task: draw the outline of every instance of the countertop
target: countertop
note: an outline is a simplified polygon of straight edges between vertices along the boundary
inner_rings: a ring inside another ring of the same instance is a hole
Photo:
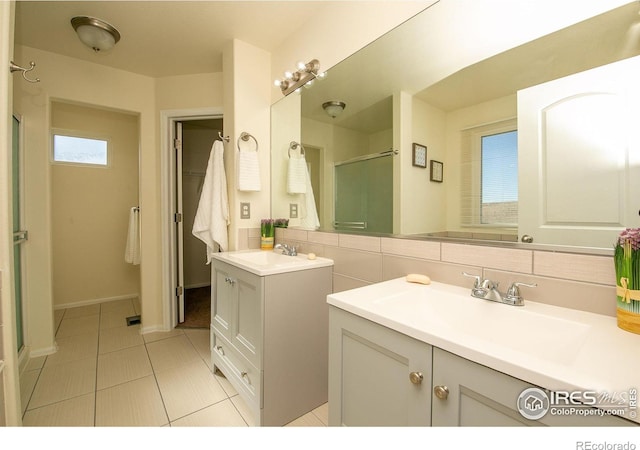
[[[429,344],[535,385],[552,390],[585,390],[611,394],[627,392],[632,388],[640,389],[640,336],[618,328],[615,317],[607,316],[533,302],[525,300],[525,306],[513,306],[470,297],[470,289],[434,282],[428,285],[410,283],[404,277],[360,288],[328,295],[329,304]],[[628,418],[640,423],[637,416]]]

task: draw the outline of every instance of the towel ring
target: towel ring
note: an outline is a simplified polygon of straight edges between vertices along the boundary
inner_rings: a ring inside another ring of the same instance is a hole
[[[288,153],[289,158],[291,158],[291,150],[297,150],[299,146],[300,148],[300,152],[301,156],[304,156],[305,155],[305,151],[304,147],[300,144],[294,141],[291,141]]]
[[[255,149],[256,153],[258,150],[258,143],[256,138],[250,134],[246,132],[242,132],[239,137],[237,141],[238,150],[241,151],[240,144],[241,140],[246,142],[250,140],[248,139],[252,139],[255,143],[256,148]]]

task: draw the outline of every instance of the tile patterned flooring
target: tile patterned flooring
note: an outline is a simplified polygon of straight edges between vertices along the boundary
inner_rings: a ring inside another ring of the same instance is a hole
[[[126,318],[139,313],[139,305],[134,298],[116,301],[56,311],[56,339],[59,349],[55,354],[31,359],[21,377],[21,392],[24,426],[80,426],[85,427],[124,426],[156,426],[189,427],[198,426],[243,427],[255,425],[242,399],[221,373],[212,373],[209,346],[209,331],[204,329],[175,329],[171,332],[140,335],[140,325],[126,326]],[[313,411],[291,422],[288,426],[327,426],[328,407],[325,403]]]

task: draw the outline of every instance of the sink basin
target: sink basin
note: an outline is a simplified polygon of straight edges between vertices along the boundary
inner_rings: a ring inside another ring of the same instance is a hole
[[[506,305],[475,298],[467,294],[449,292],[434,285],[430,285],[418,290],[413,289],[379,298],[374,301],[382,313],[399,318],[407,313],[421,320],[429,322],[438,327],[445,327],[453,332],[467,335],[476,339],[557,363],[571,363],[588,336],[590,325],[533,311],[529,308]]]
[[[305,270],[320,267],[333,266],[333,261],[329,259],[318,257],[314,259],[309,259],[307,254],[299,254],[296,256],[288,256],[275,251],[259,250],[251,250],[249,251],[225,252],[212,255],[214,259],[218,259],[241,268],[249,271],[260,276],[271,275],[275,274],[300,270]]]

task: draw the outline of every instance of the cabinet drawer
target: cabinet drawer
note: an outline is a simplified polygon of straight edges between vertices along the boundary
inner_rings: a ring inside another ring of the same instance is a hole
[[[251,409],[259,410],[262,406],[262,372],[255,367],[240,354],[237,349],[230,344],[224,337],[214,333],[212,343],[212,358],[214,365],[220,369],[231,383],[247,402]]]

